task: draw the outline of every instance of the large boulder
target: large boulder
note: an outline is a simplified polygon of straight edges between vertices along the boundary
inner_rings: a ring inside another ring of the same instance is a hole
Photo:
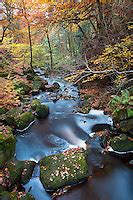
[[[40,89],[41,90],[45,91],[45,86],[49,84],[48,83],[46,80],[42,79],[38,76],[35,76],[34,79],[32,89],[32,94],[34,95],[35,93],[35,95],[39,93]]]
[[[27,193],[23,192],[18,192],[12,191],[14,192],[3,191],[5,192],[1,192],[1,199],[4,200],[19,200],[17,199],[22,200],[34,200],[34,197]]]
[[[66,151],[63,153],[50,156],[43,158],[40,163],[41,165],[41,173],[40,178],[42,183],[46,190],[56,190],[67,185],[76,184],[77,184],[84,180],[88,177],[88,166],[86,160],[86,154],[84,150],[82,149],[73,149]]]
[[[5,114],[8,110],[4,107],[0,107],[0,115]]]
[[[109,144],[112,148],[114,151],[123,152],[128,152],[133,151],[133,138],[131,138],[124,134],[120,134],[122,135],[116,136],[110,139],[110,143]]]
[[[6,111],[5,118],[5,119],[8,125],[15,126],[16,126],[16,120],[15,122],[16,117],[19,117],[22,113],[23,112],[21,108],[15,107],[17,108],[14,108],[10,110],[7,112]]]
[[[47,117],[49,113],[49,107],[46,105],[41,105],[43,104],[39,105],[38,105],[36,109],[36,115],[38,119],[41,119]]]
[[[18,94],[23,95],[29,94],[29,93],[31,89],[31,87],[27,84],[23,82],[19,81],[15,81],[14,84],[14,88],[17,92]]]
[[[120,122],[120,128],[122,132],[127,133],[127,132],[133,135],[133,118],[131,118],[121,121]]]
[[[32,100],[31,104],[31,108],[35,111],[37,108],[37,107],[41,105],[40,101],[36,99]]]
[[[15,153],[15,149],[16,139],[13,135],[8,135],[0,133],[0,169],[4,167],[5,163],[10,159],[12,158],[10,157],[13,157]]]
[[[133,134],[133,122],[132,124],[133,118],[133,109],[127,108],[123,109],[122,109],[115,113],[114,116],[114,120],[117,124],[118,122],[120,126],[120,130],[125,133],[128,133]]]
[[[17,129],[22,130],[26,128],[30,125],[30,123],[34,121],[34,114],[33,116],[32,112],[27,112],[23,113],[20,115],[15,119],[16,127]]]
[[[19,161],[13,158],[14,159],[12,159],[6,163],[5,172],[4,170],[5,174],[5,183],[7,183],[7,187],[10,188],[12,188],[15,184],[19,183],[20,184],[25,184],[29,181],[32,176],[33,171],[35,166],[35,162],[29,161]]]

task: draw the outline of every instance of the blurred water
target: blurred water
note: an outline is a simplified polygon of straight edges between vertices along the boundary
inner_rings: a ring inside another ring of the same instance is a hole
[[[62,88],[59,92],[53,93],[48,92],[46,93],[42,92],[42,93],[31,98],[39,98],[41,102],[49,106],[50,112],[49,116],[45,119],[41,120],[35,120],[34,124],[22,134],[17,136],[16,151],[16,156],[18,160],[32,160],[38,163],[38,162],[42,157],[62,152],[70,148],[77,147],[81,147],[86,148],[86,139],[92,147],[89,155],[88,160],[90,164],[90,172],[93,167],[103,168],[104,159],[100,152],[100,147],[98,139],[92,140],[90,136],[95,125],[108,125],[112,126],[113,124],[111,117],[98,110],[92,110],[87,114],[77,113],[77,107],[80,101],[77,88],[70,84],[60,80],[56,78],[51,78],[47,79],[51,85],[54,82],[58,82]],[[58,199],[68,200],[69,198],[73,200],[98,200],[131,200],[132,195],[132,191],[133,179],[131,179],[132,175],[132,171],[126,168],[123,168],[123,164],[119,164],[116,168],[112,170],[109,174],[105,172],[104,176],[99,178],[94,177],[91,182],[92,183],[88,182],[80,187],[73,190],[62,197]],[[33,194],[36,200],[47,200],[51,199],[50,195],[46,192],[41,183],[39,179],[39,167],[37,166],[34,171],[33,176],[29,183],[25,187],[27,191],[30,190],[30,193]],[[59,95],[69,97],[69,100],[62,99],[64,98],[54,101]]]

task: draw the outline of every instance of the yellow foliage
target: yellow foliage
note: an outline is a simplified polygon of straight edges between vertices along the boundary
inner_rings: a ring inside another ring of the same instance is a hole
[[[113,70],[116,70],[120,72],[123,71],[130,70],[131,66],[131,56],[132,58],[131,52],[131,48],[133,44],[132,40],[132,36],[129,36],[121,40],[121,42],[114,45],[109,45],[104,49],[103,53],[96,58],[97,59],[92,59],[90,62],[91,64],[89,67],[94,71]],[[101,73],[99,74],[95,74],[87,77],[83,79],[83,83],[90,81],[92,81],[97,78],[100,79],[104,78],[107,74],[106,73],[102,74]],[[77,80],[79,76],[81,76],[85,74],[86,69],[82,70],[78,70],[76,75],[67,77],[67,80],[72,81],[73,81]],[[116,78],[116,82],[120,83],[121,81],[125,79],[125,75],[118,75]],[[93,66],[92,68],[91,65]]]
[[[13,84],[11,80],[8,80],[4,78],[0,78],[0,86],[1,84],[0,97],[1,97],[0,100],[0,104],[1,108],[3,106],[9,109],[14,106],[18,105],[20,101],[19,102],[19,98],[16,93],[14,89]]]

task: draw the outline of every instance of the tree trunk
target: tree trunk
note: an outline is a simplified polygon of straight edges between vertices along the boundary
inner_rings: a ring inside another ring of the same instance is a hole
[[[51,71],[53,68],[53,58],[52,51],[51,44],[48,32],[47,30],[46,34],[49,48],[50,58],[50,65]]]
[[[30,26],[28,22],[28,31],[29,39],[30,53],[30,65],[33,70],[33,64],[32,66],[33,61],[33,57],[32,44],[31,35]]]
[[[0,39],[0,43],[2,43],[5,36],[5,34],[7,27],[3,27],[2,38]]]
[[[103,14],[101,5],[100,0],[96,0],[96,3],[98,8],[98,12],[99,20],[98,19],[99,23],[98,21],[98,27],[100,36],[104,36],[105,34],[105,29],[104,31],[105,26],[104,25]]]
[[[89,39],[86,34],[83,30],[81,26],[78,24],[77,25],[79,29],[83,35],[86,41],[87,42],[85,42],[88,47],[92,47],[90,48],[93,49],[93,46],[90,44]]]
[[[33,57],[32,44],[31,34],[31,30],[28,18],[27,19],[27,14],[24,0],[22,0],[23,8],[24,17],[27,23],[28,31],[29,42],[30,52],[30,66],[33,71]]]

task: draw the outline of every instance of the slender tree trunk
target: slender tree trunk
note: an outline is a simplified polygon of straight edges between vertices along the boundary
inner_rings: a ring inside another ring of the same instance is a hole
[[[31,32],[29,22],[28,25],[28,31],[29,39],[30,53],[30,65],[33,70],[33,63],[32,65],[33,61],[33,56],[32,45]]]
[[[72,51],[71,42],[70,34],[69,31],[67,35],[68,37],[67,36],[68,40],[69,50],[71,57],[73,57]]]
[[[90,47],[91,47],[92,50],[93,48],[94,47],[90,44],[89,39],[86,34],[83,30],[81,26],[78,24],[76,25],[80,28],[79,29],[83,35],[86,41],[86,45]]]
[[[7,27],[3,27],[2,38],[1,36],[0,43],[2,43],[5,36],[5,34]]]
[[[33,57],[32,44],[31,34],[31,30],[28,18],[27,19],[27,14],[24,0],[22,0],[23,5],[23,9],[24,17],[27,23],[28,33],[29,40],[30,54],[30,66],[33,71]]]
[[[103,14],[101,5],[100,0],[96,0],[96,3],[98,8],[98,12],[99,20],[98,27],[100,36],[104,36],[105,34],[105,30],[103,29],[105,29],[103,17]]]
[[[53,68],[53,56],[52,51],[51,44],[48,32],[47,30],[46,34],[49,48],[50,58],[50,65],[51,71]]]

